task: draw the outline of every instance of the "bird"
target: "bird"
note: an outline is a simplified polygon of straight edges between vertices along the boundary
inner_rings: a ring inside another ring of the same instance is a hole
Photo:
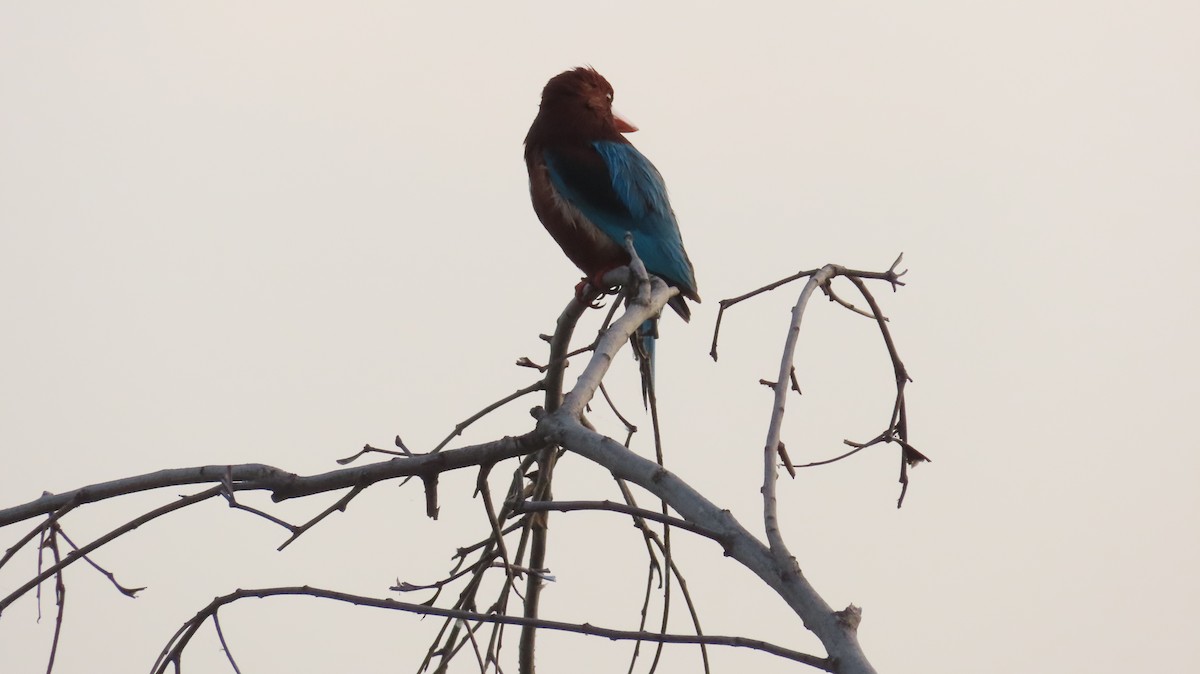
[[[578,67],[553,76],[543,88],[539,109],[524,142],[532,204],[538,218],[569,259],[587,276],[576,289],[581,293],[585,282],[601,289],[604,274],[631,262],[625,247],[626,234],[631,235],[633,247],[646,270],[680,291],[668,304],[686,323],[692,314],[686,300],[701,302],[693,265],[687,254],[662,175],[624,136],[639,129],[613,111],[614,90],[609,82],[592,67]],[[634,339],[635,353],[649,366],[643,377],[643,394],[652,386],[657,318],[645,322]]]

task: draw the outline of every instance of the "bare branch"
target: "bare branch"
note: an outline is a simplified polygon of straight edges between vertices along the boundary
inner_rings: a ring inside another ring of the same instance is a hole
[[[114,574],[102,567],[87,555],[82,555],[83,559],[98,572],[107,578],[114,587],[122,594],[131,598],[135,598],[139,592],[146,589],[145,587],[131,588],[126,588],[117,581]],[[73,550],[78,551],[79,547],[71,540],[60,526],[57,525],[53,528],[57,535],[63,538]]]
[[[299,527],[259,509],[238,502],[230,484],[229,484],[225,493],[223,494],[226,498],[230,508],[250,513],[280,526],[290,532],[295,533]]]
[[[65,607],[66,588],[61,569],[61,555],[57,543],[57,536],[61,531],[56,524],[50,531],[44,546],[50,549],[55,560],[55,566],[59,569],[54,573],[55,579],[55,599],[56,611],[55,624],[47,666],[47,674],[52,674],[61,637]]]
[[[714,327],[714,331],[710,355],[715,362],[718,358],[717,345],[722,320],[725,311],[738,303],[787,284],[798,279],[811,276],[820,270],[815,269],[802,271],[736,297],[722,300],[720,301],[718,315]]]
[[[589,288],[585,294],[569,303],[557,320],[556,329],[550,344],[549,364],[545,374],[545,413],[553,413],[560,407],[563,397],[563,381],[571,339],[579,319],[589,306],[593,306],[601,291]],[[528,566],[533,569],[544,569],[546,565],[548,512],[526,518],[521,540],[515,562],[519,562],[528,545],[529,560]],[[537,455],[538,473],[533,489],[533,499],[538,500],[552,499],[551,480],[558,453],[554,445],[549,445]],[[519,643],[519,669],[524,674],[534,672],[534,650],[537,631],[531,626],[522,626]],[[529,574],[526,579],[524,613],[526,618],[537,619],[542,581],[536,574]]]
[[[375,483],[399,477],[429,475],[502,460],[526,454],[539,448],[541,441],[536,432],[438,453],[400,458],[308,476],[299,476],[264,464],[218,465],[165,470],[88,486],[60,494],[50,494],[24,504],[0,510],[0,527],[55,511],[68,505],[75,506],[148,490],[192,484],[230,482],[235,491],[256,490],[270,491],[274,500],[278,501]]]
[[[23,547],[33,539],[52,527],[63,516],[76,507],[76,504],[70,503],[53,513],[36,527],[30,531],[10,547],[0,559],[0,569]]]
[[[588,510],[602,510],[631,515],[635,517],[659,522],[690,531],[720,543],[720,539],[716,533],[694,523],[657,512],[610,501],[525,501],[518,504],[513,512],[522,513],[545,511],[555,511],[564,512]]]
[[[722,320],[725,310],[735,305],[758,295],[775,289],[799,279],[809,277],[819,272],[820,269],[799,271],[799,272],[739,296],[720,301],[718,314],[714,327],[713,339],[710,354],[715,362],[717,358],[717,344]],[[899,286],[905,285],[900,279],[907,271],[896,272],[896,268],[903,258],[902,252],[886,272],[876,272],[847,269],[839,266],[841,273],[867,279],[885,280],[891,284],[894,290]]]
[[[826,284],[822,289],[830,301],[834,302],[856,314],[860,315],[873,320],[877,318],[874,315],[857,307],[841,298],[833,289],[831,284]],[[883,317],[884,322],[888,320],[886,317]]]
[[[893,366],[896,386],[896,395],[891,423],[885,434],[891,439],[893,432],[895,441],[902,447],[899,480],[902,486],[897,502],[897,509],[902,506],[908,485],[907,467],[929,459],[909,444],[908,439],[906,403],[904,392],[906,384],[912,380],[900,358],[890,331],[887,326],[877,302],[860,277],[848,276],[849,280],[854,284],[869,304],[873,313],[877,318],[877,323],[889,354]],[[902,254],[893,264],[890,272],[894,272],[895,267],[902,260]]]
[[[638,430],[637,426],[633,424],[619,411],[602,381],[598,389],[611,410],[626,429],[627,435],[625,445],[628,446],[631,438]]]
[[[474,623],[495,623],[524,626],[595,636],[615,640],[631,640],[678,644],[708,644],[753,649],[812,666],[827,672],[839,671],[832,660],[797,651],[759,640],[733,636],[677,634],[660,634],[651,632],[619,630],[584,624],[455,610],[339,592],[306,586],[241,590],[216,598],[179,629],[164,649],[152,669],[153,674],[163,674],[171,664],[179,665],[183,651],[202,623],[222,607],[244,598],[263,598],[286,595],[322,598],[362,606],[444,617]]]
[[[383,454],[388,456],[405,457],[412,456],[413,453],[402,447],[399,451],[376,448],[369,444],[365,444],[360,451],[348,457],[337,459],[334,461],[340,465],[349,465],[366,454],[375,453]],[[396,440],[399,444],[400,437],[397,434]]]
[[[222,649],[235,673],[236,674],[241,674],[241,671],[236,662],[229,648],[219,621],[218,611],[214,610],[211,615],[212,621]]]
[[[653,574],[657,565],[653,550],[650,546],[652,542],[663,554],[670,573],[677,580],[697,636],[703,634],[698,612],[690,592],[686,579],[671,555],[665,542],[639,517],[634,517],[635,526],[641,531],[648,548],[648,553],[651,559],[649,580],[653,578]],[[626,481],[615,479],[628,506],[637,507],[636,501]],[[700,648],[702,662],[705,674],[709,674],[711,669],[706,646],[701,643]],[[638,629],[644,629],[646,617],[646,606],[649,598],[648,593],[641,612],[641,622]],[[631,673],[637,656],[636,646],[630,665]]]
[[[7,596],[0,600],[0,614],[13,602],[46,579],[110,541],[160,516],[220,494],[223,487],[217,486],[188,497],[184,497],[141,516],[115,529],[86,545],[77,549],[49,568],[42,571],[35,577]]]
[[[336,502],[314,517],[304,524],[292,529],[292,535],[277,548],[278,551],[282,551],[292,543],[300,536],[334,512],[344,512],[349,503],[366,487],[362,485],[356,485],[345,495]]]
[[[504,405],[530,393],[545,389],[545,380],[539,380],[533,384],[518,390],[511,394],[494,402],[456,425],[453,431],[444,438],[431,452],[440,452],[454,438],[462,435],[463,431],[475,422]]]
[[[25,505],[0,511],[0,524],[39,514],[73,503],[82,503],[163,486],[193,483],[199,481],[216,481],[218,485],[197,494],[182,498],[139,517],[69,554],[59,563],[48,569],[0,601],[0,612],[19,597],[59,570],[85,556],[93,550],[157,517],[223,493],[229,486],[229,481],[247,473],[255,477],[268,475],[268,479],[248,480],[231,484],[235,490],[259,489],[272,491],[276,500],[307,495],[344,487],[359,489],[385,479],[410,475],[427,475],[522,455],[543,446],[539,435],[535,432],[479,445],[406,459],[399,458],[365,466],[342,469],[308,477],[295,476],[274,468],[253,464],[247,467],[210,466],[192,469],[169,470],[83,488],[58,496],[48,496]]]
[[[744,528],[729,511],[721,509],[672,473],[630,451],[615,441],[584,427],[564,414],[558,413],[544,418],[539,424],[551,438],[569,449],[603,466],[620,478],[635,483],[668,502],[684,519],[701,525],[717,533],[727,556],[739,561],[782,597],[824,644],[831,660],[838,661],[841,674],[874,672],[858,645],[856,634],[837,621],[833,611],[808,582],[793,561],[790,567],[780,565],[769,549]]]
[[[453,558],[463,558],[468,554],[489,544],[494,542],[494,538],[488,538],[466,547],[458,548]],[[518,522],[510,525],[503,530],[502,534],[506,535],[521,528],[522,524]]]
[[[810,277],[792,310],[792,317],[782,355],[777,383],[774,387],[774,402],[764,449],[764,472],[762,492],[764,507],[764,524],[767,538],[772,552],[781,560],[789,560],[791,556],[781,533],[778,520],[776,489],[778,475],[777,464],[785,406],[790,388],[782,383],[794,375],[794,355],[800,332],[800,326],[811,295],[818,287],[826,285],[837,272],[833,265],[827,265]]]

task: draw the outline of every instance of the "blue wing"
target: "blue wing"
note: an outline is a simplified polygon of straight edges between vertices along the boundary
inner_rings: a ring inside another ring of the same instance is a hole
[[[676,219],[669,202],[664,181],[650,161],[629,143],[596,140],[586,151],[546,150],[545,159],[554,188],[592,223],[619,245],[624,245],[626,231],[632,234],[635,249],[649,272],[663,278],[680,289],[685,296],[699,300],[693,267],[685,252]]]

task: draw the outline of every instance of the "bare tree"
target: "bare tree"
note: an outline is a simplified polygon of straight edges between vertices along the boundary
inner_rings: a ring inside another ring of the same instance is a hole
[[[773,411],[763,446],[762,527],[765,542],[710,499],[665,468],[657,431],[657,402],[651,385],[647,400],[654,426],[658,461],[648,460],[627,448],[634,427],[626,421],[625,443],[598,431],[585,414],[598,393],[611,406],[603,381],[614,358],[646,320],[658,315],[676,291],[643,271],[635,257],[631,265],[605,278],[621,288],[595,340],[572,351],[575,323],[603,293],[589,289],[582,298],[573,298],[558,319],[545,365],[523,357],[517,364],[538,371],[540,378],[465,419],[430,453],[414,454],[396,437],[396,450],[369,447],[339,463],[352,464],[369,455],[392,455],[386,459],[303,477],[268,465],[248,464],[172,469],[91,485],[0,510],[0,528],[36,519],[40,520],[0,557],[0,567],[36,540],[53,561],[0,599],[0,616],[15,600],[53,579],[58,608],[48,670],[53,670],[66,591],[62,570],[81,560],[99,569],[121,593],[134,597],[141,588],[126,588],[88,556],[94,550],[161,516],[213,498],[281,526],[289,533],[281,550],[371,486],[384,481],[418,478],[424,489],[427,516],[438,518],[440,476],[444,472],[468,468],[477,471],[476,491],[491,526],[453,554],[454,565],[444,579],[428,584],[398,583],[391,592],[426,594],[424,602],[405,602],[391,596],[369,597],[309,586],[243,589],[217,598],[185,622],[163,648],[151,670],[156,673],[179,667],[191,638],[210,620],[235,672],[239,670],[219,621],[220,609],[243,598],[299,595],[443,618],[441,628],[419,665],[419,671],[443,671],[465,650],[481,672],[502,671],[501,653],[508,627],[517,628],[520,672],[533,673],[538,630],[560,630],[636,642],[630,667],[637,663],[643,643],[656,644],[649,670],[654,671],[665,643],[696,644],[708,671],[707,646],[729,646],[755,649],[829,672],[856,674],[874,671],[856,640],[861,611],[853,605],[834,611],[809,584],[781,534],[775,497],[779,467],[789,471],[836,461],[873,446],[892,443],[900,447],[900,505],[908,485],[907,468],[927,459],[908,443],[905,386],[909,381],[880,306],[866,285],[869,279],[900,287],[899,257],[886,272],[857,271],[834,265],[803,271],[741,296],[721,301],[710,354],[715,361],[720,326],[727,308],[796,280],[807,280],[792,311],[776,379],[761,382],[774,390]],[[881,432],[865,442],[846,441],[848,452],[828,460],[794,467],[779,437],[789,393],[800,389],[792,362],[802,321],[817,288],[833,302],[876,322],[894,369],[896,392],[892,414]],[[600,510],[631,519],[644,541],[649,573],[639,629],[630,631],[552,620],[538,614],[540,590],[550,577],[544,562],[550,540],[547,522],[551,511]],[[673,531],[710,539],[772,589],[823,644],[825,655],[814,655],[749,637],[705,634],[685,578],[671,552]],[[200,484],[212,485],[144,514],[83,545],[76,545],[63,530],[63,519],[75,509],[94,502],[148,490]],[[557,500],[551,490],[554,465],[566,453],[597,463],[612,474],[620,501]],[[537,422],[520,434],[470,446],[445,449],[468,426],[503,405],[535,392],[543,392],[545,402],[532,412]],[[306,522],[295,524],[238,501],[239,491],[269,491],[274,502],[342,491],[337,501]],[[691,634],[669,633],[667,620],[672,593],[682,598],[694,628]],[[662,620],[656,629],[646,624],[656,576],[662,582]],[[844,277],[868,306],[860,310],[835,292],[833,280]],[[566,391],[563,374],[570,359],[586,359],[586,365]],[[484,578],[500,578],[499,590],[485,597]],[[648,494],[659,501],[657,509],[638,504]],[[503,493],[493,492],[495,480],[508,481]],[[511,464],[504,477],[495,478],[497,467]]]

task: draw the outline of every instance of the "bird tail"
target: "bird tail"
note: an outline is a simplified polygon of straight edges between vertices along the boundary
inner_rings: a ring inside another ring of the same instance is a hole
[[[644,406],[649,407],[651,398],[654,397],[656,340],[658,336],[658,318],[645,321],[631,339],[635,356],[639,362]]]

